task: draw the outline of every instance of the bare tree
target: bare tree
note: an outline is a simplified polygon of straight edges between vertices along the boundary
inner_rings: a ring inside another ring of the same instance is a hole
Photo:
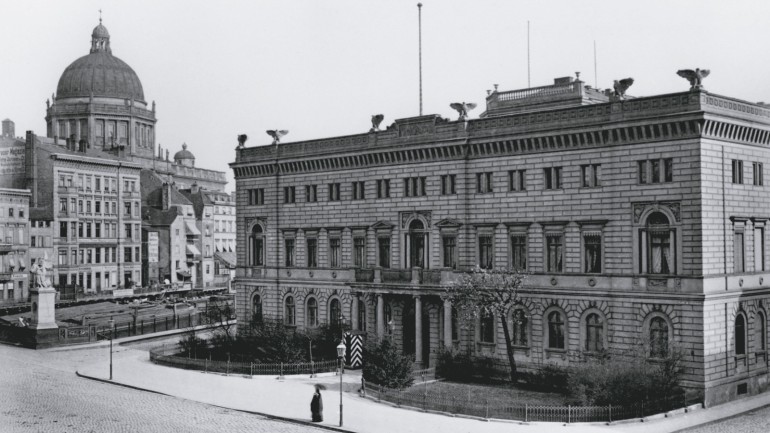
[[[212,296],[207,303],[205,315],[207,318],[209,323],[217,325],[216,329],[220,330],[225,341],[228,346],[233,343],[235,337],[233,333],[235,326],[235,320],[231,320],[235,318],[234,310],[229,299],[222,297],[214,297]]]
[[[467,326],[476,323],[479,318],[491,315],[500,319],[504,332],[505,342],[510,369],[511,381],[515,381],[517,372],[507,315],[511,309],[518,301],[518,292],[528,276],[515,269],[483,269],[477,266],[469,273],[462,274],[456,281],[446,288],[446,295],[455,307],[460,320]],[[523,318],[514,315],[511,320],[522,320]]]

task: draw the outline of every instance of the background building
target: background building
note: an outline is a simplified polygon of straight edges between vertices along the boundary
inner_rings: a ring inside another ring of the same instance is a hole
[[[683,354],[684,385],[711,404],[768,388],[767,310],[770,300],[766,225],[769,212],[763,166],[770,161],[770,110],[763,106],[710,93],[697,86],[690,91],[639,98],[624,98],[590,89],[580,81],[565,77],[548,86],[488,94],[482,119],[452,121],[431,115],[396,120],[387,130],[304,142],[238,149],[232,166],[236,178],[238,241],[237,305],[239,317],[249,317],[254,307],[289,324],[313,328],[323,321],[346,320],[372,337],[388,335],[419,363],[432,364],[441,346],[502,359],[506,356],[501,326],[511,326],[517,359],[524,368],[550,363],[563,365],[636,349],[653,363],[674,351]],[[468,330],[459,327],[452,306],[442,298],[443,286],[474,265],[485,267],[516,267],[531,273],[518,305],[505,317],[484,317]]]
[[[28,246],[29,226],[29,204],[30,192],[26,190],[0,188],[0,303],[24,302],[28,300],[29,294],[29,273],[27,269],[29,264]]]

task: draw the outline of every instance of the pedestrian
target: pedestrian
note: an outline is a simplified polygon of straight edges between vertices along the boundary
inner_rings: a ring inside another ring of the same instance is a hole
[[[321,388],[320,386],[316,385],[315,392],[311,401],[312,422],[323,422],[323,404],[322,397],[320,392]]]

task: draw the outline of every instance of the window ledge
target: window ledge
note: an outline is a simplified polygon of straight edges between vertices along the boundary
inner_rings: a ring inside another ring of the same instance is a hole
[[[557,358],[566,359],[567,351],[566,349],[546,348],[545,350],[546,358]]]
[[[487,342],[477,341],[477,344],[481,345],[479,346],[490,347],[496,347],[496,343],[492,342]]]

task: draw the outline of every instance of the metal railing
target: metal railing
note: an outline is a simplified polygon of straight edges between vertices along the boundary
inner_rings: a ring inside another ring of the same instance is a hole
[[[184,352],[177,346],[171,347],[165,346],[150,350],[150,360],[157,364],[186,369],[231,374],[256,375],[295,375],[323,373],[336,371],[339,365],[337,359],[316,362],[294,363],[261,363],[211,359],[211,357],[199,357],[194,351]],[[207,348],[201,348],[201,352],[206,352]]]

